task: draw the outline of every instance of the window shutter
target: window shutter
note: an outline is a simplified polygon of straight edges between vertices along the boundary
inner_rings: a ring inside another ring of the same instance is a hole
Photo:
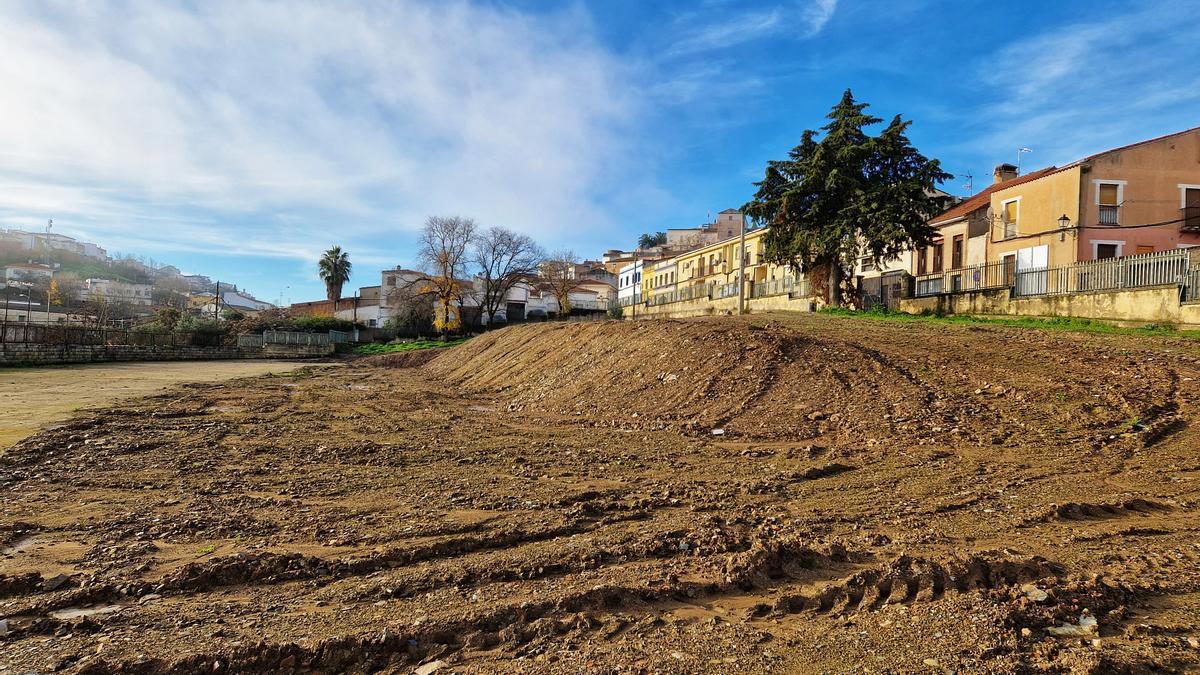
[[[1114,206],[1118,205],[1118,186],[1114,184],[1101,184],[1099,187],[1099,204],[1104,205]]]

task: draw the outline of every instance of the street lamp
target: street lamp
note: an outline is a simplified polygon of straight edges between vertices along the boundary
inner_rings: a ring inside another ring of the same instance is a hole
[[[1068,215],[1064,213],[1058,220],[1059,225],[1061,230],[1065,230],[1062,232],[1060,232],[1060,241],[1065,241],[1065,231],[1069,226],[1071,221]]]

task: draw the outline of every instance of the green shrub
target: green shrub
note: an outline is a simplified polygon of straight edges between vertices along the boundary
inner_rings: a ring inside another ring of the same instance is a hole
[[[180,318],[175,327],[176,332],[186,332],[215,334],[225,332],[226,328],[219,320],[188,315]]]
[[[362,345],[354,349],[355,353],[362,355],[372,355],[396,353],[425,349],[439,348],[455,346],[464,343],[468,337],[444,342],[439,340],[417,340],[408,342],[392,343],[378,343]]]
[[[353,321],[327,316],[300,316],[291,320],[291,327],[284,330],[293,330],[303,332],[326,332],[330,330],[345,331],[352,331],[356,326]]]

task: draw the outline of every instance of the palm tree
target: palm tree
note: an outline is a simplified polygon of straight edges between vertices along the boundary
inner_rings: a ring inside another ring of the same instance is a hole
[[[326,287],[327,299],[336,302],[340,297],[343,285],[349,280],[352,266],[347,253],[343,252],[340,246],[335,245],[326,251],[318,262],[319,275]]]

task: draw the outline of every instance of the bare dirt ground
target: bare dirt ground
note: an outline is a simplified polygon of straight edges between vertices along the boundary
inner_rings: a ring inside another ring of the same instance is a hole
[[[1200,431],[1200,344],[1180,340],[785,315],[703,320],[525,326],[497,331],[443,353],[363,360],[344,368],[188,387],[85,416],[21,442],[0,458],[0,616],[7,618],[0,659],[10,672],[513,672],[1166,672],[1200,670]]]
[[[297,366],[293,363],[276,360],[231,360],[227,361],[202,361],[116,363],[0,369],[0,451],[45,426],[70,419],[82,408],[110,405],[121,399],[152,394],[183,382],[209,382],[290,370]]]

